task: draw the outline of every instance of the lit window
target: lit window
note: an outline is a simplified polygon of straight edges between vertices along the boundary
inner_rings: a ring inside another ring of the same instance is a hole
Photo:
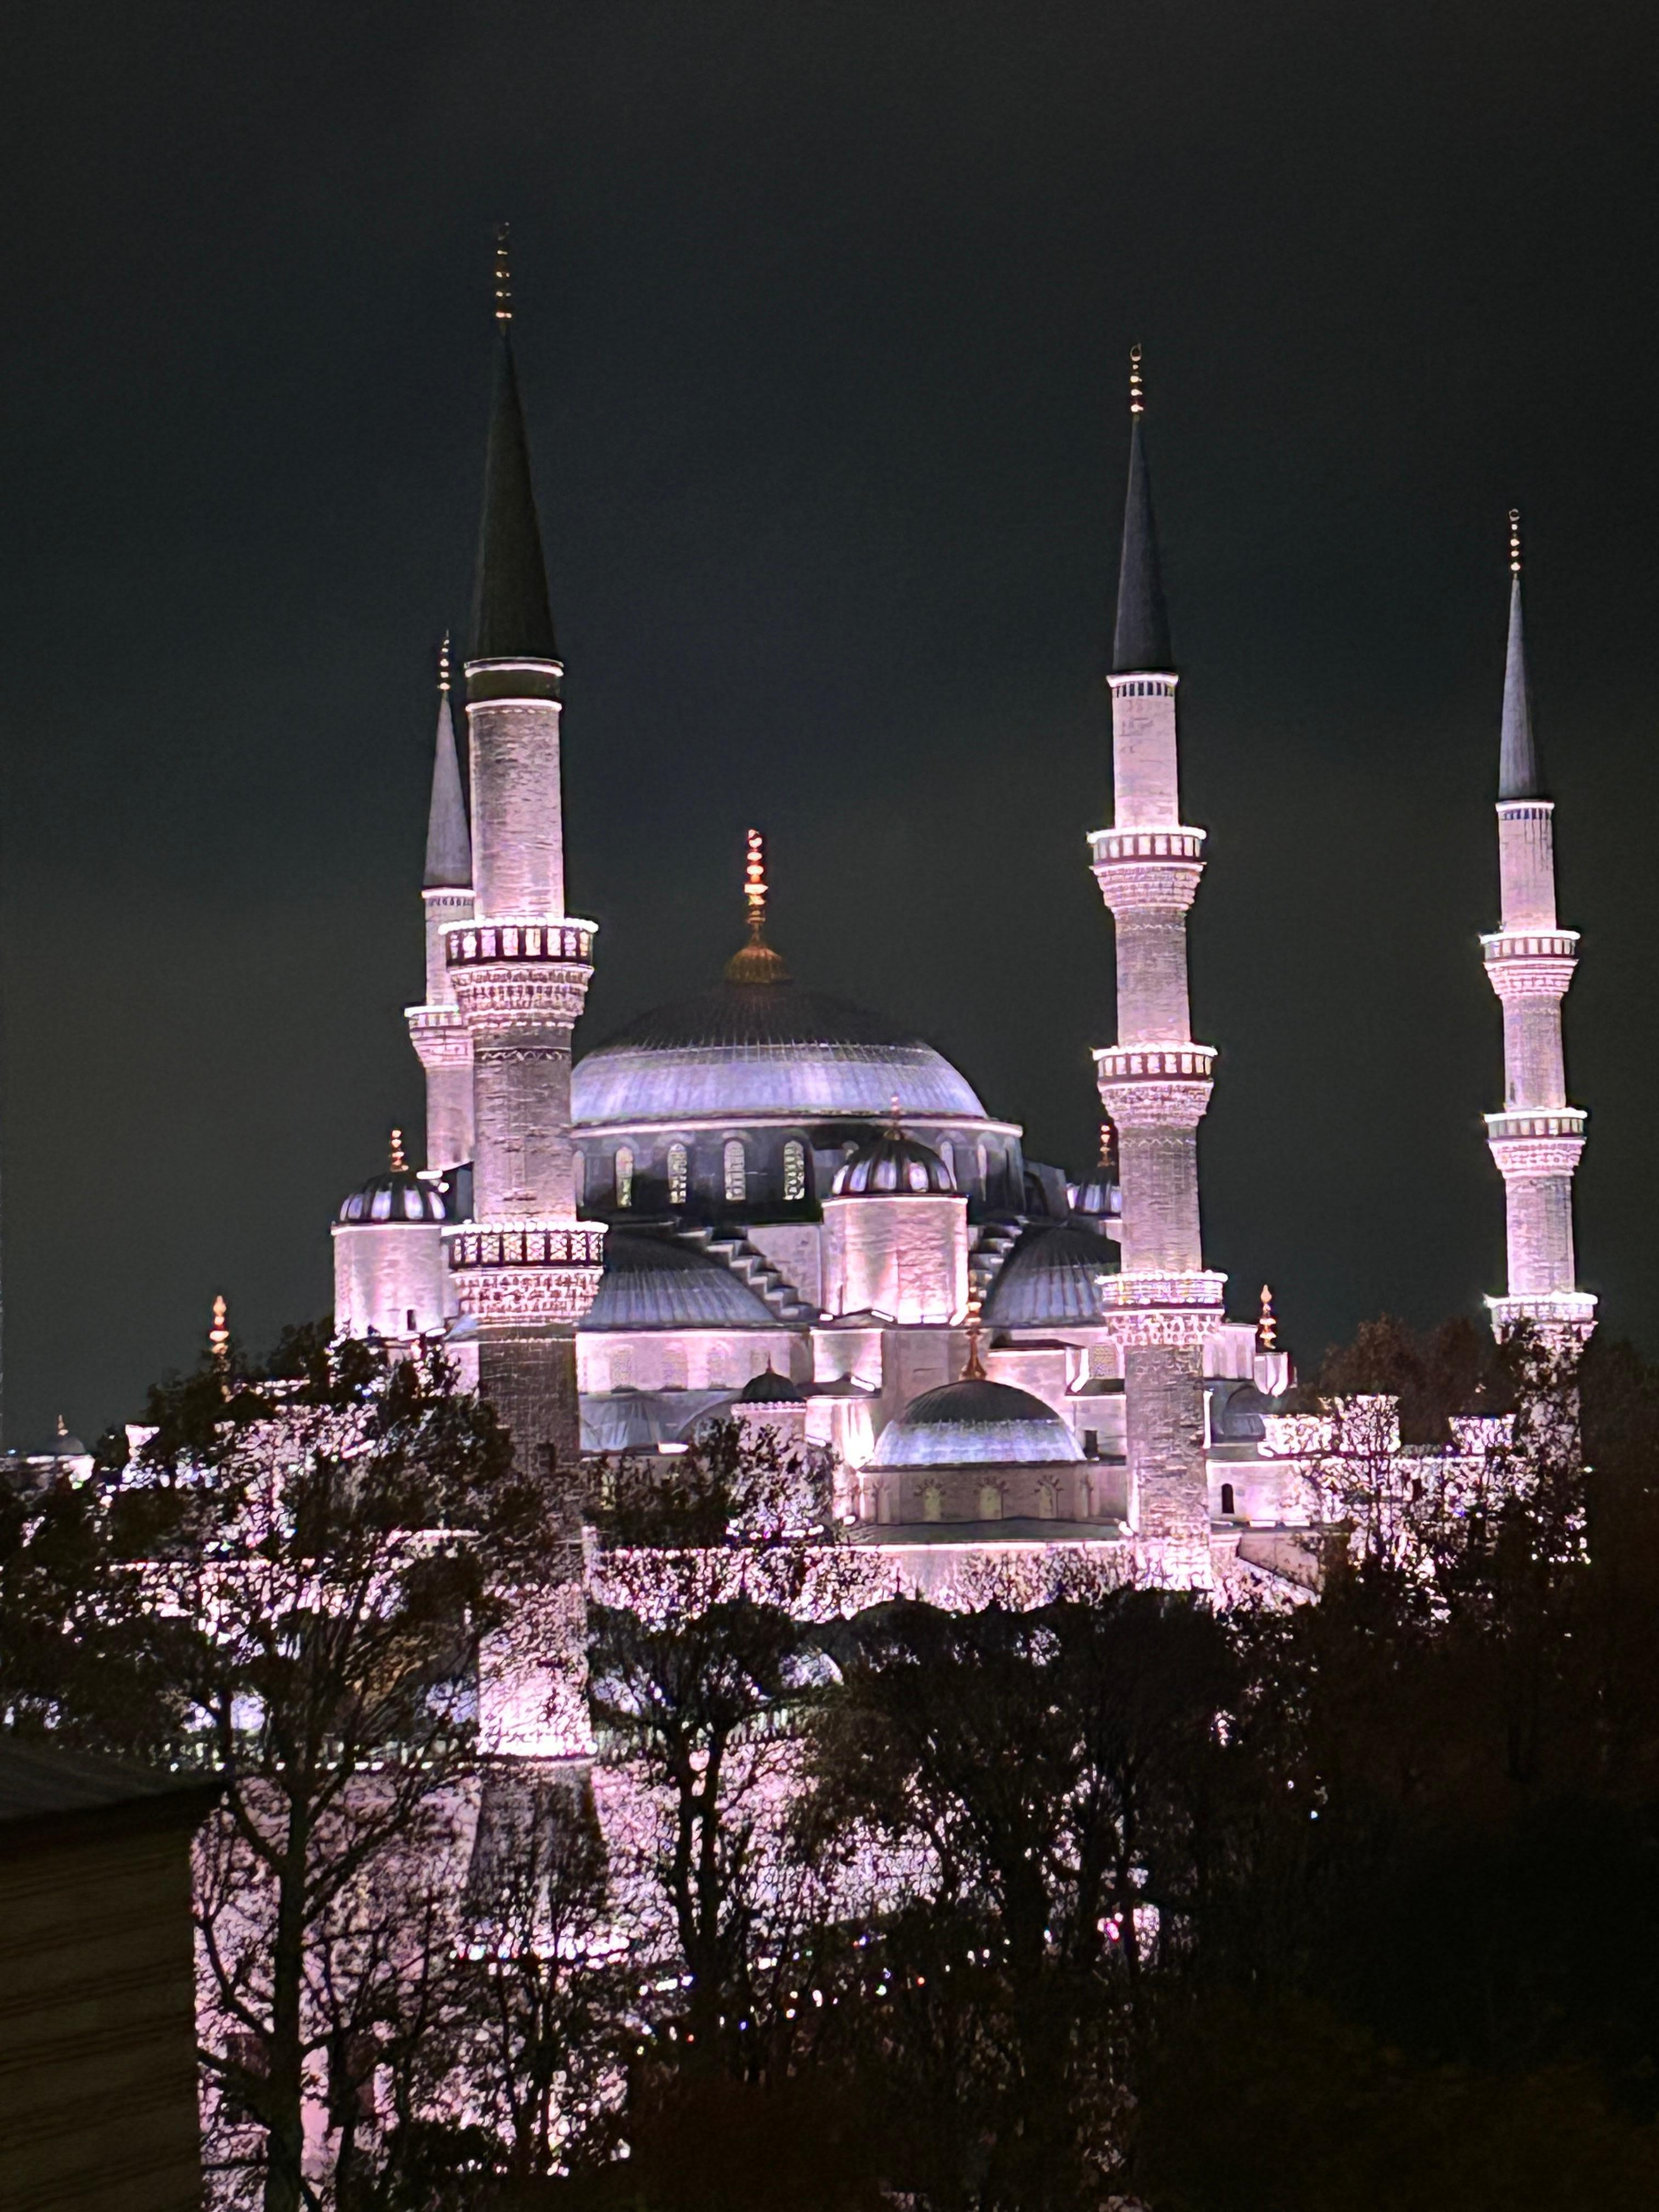
[[[793,1202],[804,1200],[806,1194],[805,1160],[805,1148],[799,1141],[792,1139],[786,1142],[783,1151],[783,1197],[786,1201]]]
[[[724,1192],[726,1201],[732,1203],[741,1202],[746,1198],[746,1161],[744,1146],[739,1139],[731,1139],[724,1146]]]
[[[620,1208],[629,1207],[632,1202],[635,1162],[632,1149],[625,1146],[618,1148],[615,1157],[615,1175],[616,1204]]]
[[[942,1517],[943,1492],[937,1483],[931,1483],[926,1486],[923,1495],[923,1517],[927,1522],[939,1522]]]
[[[573,1158],[574,1188],[575,1201],[579,1207],[584,1203],[586,1195],[586,1163],[585,1153],[579,1149],[574,1152]]]
[[[660,1364],[661,1388],[666,1390],[684,1390],[687,1386],[687,1360],[684,1349],[671,1346],[662,1352]]]
[[[981,1485],[979,1493],[979,1516],[981,1521],[1000,1520],[1002,1516],[1002,1498],[1000,1491],[994,1484]]]
[[[391,1212],[392,1194],[389,1190],[383,1188],[374,1193],[370,1207],[371,1218],[376,1221],[384,1221],[390,1218]]]
[[[667,1175],[669,1203],[674,1206],[684,1206],[687,1201],[689,1192],[689,1154],[685,1145],[676,1142],[669,1146],[667,1155]]]
[[[928,1174],[924,1164],[917,1161],[912,1161],[907,1164],[907,1178],[910,1190],[915,1194],[926,1194],[928,1188]]]
[[[988,1158],[987,1147],[982,1142],[976,1146],[976,1158],[977,1176],[982,1195],[988,1177]]]

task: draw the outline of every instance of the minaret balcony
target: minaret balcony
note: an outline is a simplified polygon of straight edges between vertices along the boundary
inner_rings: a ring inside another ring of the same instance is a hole
[[[1196,1351],[1224,1320],[1225,1275],[1210,1269],[1185,1272],[1122,1272],[1097,1278],[1104,1322],[1113,1341],[1125,1346],[1161,1346]]]
[[[1582,1155],[1587,1115],[1583,1110],[1566,1108],[1507,1112],[1486,1116],[1490,1148],[1496,1165],[1504,1177],[1524,1180],[1572,1176]]]
[[[1142,861],[1154,858],[1193,862],[1200,860],[1206,833],[1201,830],[1183,826],[1164,829],[1103,829],[1089,834],[1093,863],[1097,867],[1123,861]]]
[[[1563,996],[1570,986],[1576,965],[1578,935],[1575,931],[1553,931],[1499,933],[1482,935],[1481,945],[1488,978],[1500,999]]]
[[[1536,1331],[1547,1348],[1559,1349],[1586,1341],[1595,1328],[1597,1300],[1593,1294],[1575,1291],[1532,1293],[1518,1297],[1488,1297],[1486,1300],[1493,1333],[1501,1340],[1523,1324]]]
[[[477,1320],[539,1324],[575,1323],[586,1314],[597,1294],[604,1266],[604,1225],[568,1222],[465,1224],[446,1237],[450,1271],[462,1312]]]
[[[471,1034],[458,1004],[426,1004],[405,1008],[405,1016],[412,1043],[423,1067],[429,1070],[448,1066],[463,1066],[470,1064],[472,1057]]]
[[[1510,1109],[1485,1115],[1490,1141],[1494,1143],[1513,1139],[1583,1139],[1588,1116],[1586,1110],[1568,1107],[1542,1109]]]
[[[568,917],[555,921],[491,921],[446,932],[446,957],[451,969],[501,963],[591,962],[598,926],[594,922]]]
[[[1193,903],[1202,872],[1203,832],[1184,828],[1164,830],[1104,830],[1091,835],[1091,866],[1106,906],[1115,914],[1164,908],[1183,915]]]

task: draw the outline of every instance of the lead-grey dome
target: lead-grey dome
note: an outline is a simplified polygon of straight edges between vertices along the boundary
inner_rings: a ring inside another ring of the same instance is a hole
[[[604,1272],[597,1296],[579,1326],[586,1330],[780,1326],[779,1317],[720,1261],[670,1238],[625,1234],[613,1229],[605,1237]]]
[[[769,1115],[809,1118],[823,1115],[888,1115],[896,1096],[906,1115],[986,1118],[983,1107],[966,1079],[926,1042],[844,1000],[783,981],[726,981],[708,992],[647,1012],[584,1056],[573,1073],[573,1115],[580,1125]]]
[[[436,1188],[405,1169],[387,1171],[372,1178],[343,1200],[337,1217],[339,1223],[352,1225],[416,1224],[445,1221],[447,1218],[444,1200]]]
[[[1099,1275],[1120,1271],[1121,1254],[1117,1244],[1095,1231],[1073,1224],[1036,1224],[1024,1231],[999,1271],[983,1308],[984,1323],[994,1328],[1093,1324],[1104,1319],[1105,1311],[1098,1285]]]
[[[923,1394],[884,1429],[870,1466],[877,1470],[942,1466],[1070,1464],[1085,1456],[1069,1425],[1044,1402],[1024,1390],[981,1377],[969,1377]]]
[[[936,1150],[890,1127],[860,1147],[836,1170],[830,1194],[836,1198],[953,1194],[957,1189],[951,1170]]]

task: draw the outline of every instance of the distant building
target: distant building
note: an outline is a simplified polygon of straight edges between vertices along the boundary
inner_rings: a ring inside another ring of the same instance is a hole
[[[195,2212],[201,2201],[191,1883],[192,1833],[217,1798],[218,1786],[0,1736],[0,2206],[56,2212]]]

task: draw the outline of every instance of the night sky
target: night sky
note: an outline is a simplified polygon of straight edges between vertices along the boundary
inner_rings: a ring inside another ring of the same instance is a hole
[[[1610,1328],[1659,1352],[1654,1142],[1658,507],[1655,440],[1657,10],[1559,0],[992,4],[734,0],[684,4],[59,5],[13,13],[0,94],[0,380],[6,1434],[34,1444],[60,1409],[88,1437],[198,1352],[217,1289],[252,1345],[329,1305],[331,1210],[422,1107],[400,1010],[420,994],[420,874],[437,638],[466,624],[489,374],[491,225],[512,219],[519,349],[566,674],[566,812],[572,904],[603,927],[583,1040],[707,981],[739,939],[743,830],[769,834],[775,939],[799,977],[908,1021],[957,1062],[1036,1158],[1086,1165],[1097,1121],[1088,1048],[1113,1036],[1111,942],[1083,838],[1110,815],[1105,665],[1127,449],[1126,352],[1145,345],[1150,450],[1179,665],[1185,814],[1211,833],[1192,935],[1195,1033],[1223,1051],[1200,1158],[1207,1250],[1245,1315],[1266,1278],[1304,1360],[1380,1310],[1427,1323],[1501,1287],[1502,1196],[1479,1115],[1501,1101],[1500,1024],[1476,941],[1497,920],[1494,797],[1510,504],[1522,507],[1537,726],[1558,818],[1562,917],[1585,934],[1566,1022],[1571,1092],[1593,1116],[1578,1187],[1581,1273]]]

